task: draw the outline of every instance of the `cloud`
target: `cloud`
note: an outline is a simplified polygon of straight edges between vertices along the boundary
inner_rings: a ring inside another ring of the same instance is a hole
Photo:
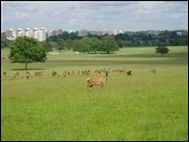
[[[126,2],[122,1],[104,1],[100,2],[96,1],[88,2],[90,1],[68,1],[60,2],[62,1],[30,2],[22,1],[16,2],[9,2],[7,1],[2,3],[2,15],[1,25],[5,30],[11,27],[15,28],[23,26],[25,27],[44,26],[50,29],[56,29],[61,28],[66,30],[73,29],[77,30],[82,29],[91,29],[95,30],[110,29],[134,30],[158,29],[162,30],[169,29],[184,29],[188,27],[188,1],[167,1],[169,2],[161,1],[130,1]]]

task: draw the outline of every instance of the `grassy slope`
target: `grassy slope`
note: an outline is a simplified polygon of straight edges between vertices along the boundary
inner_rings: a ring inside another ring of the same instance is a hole
[[[84,55],[86,54],[78,55],[62,54],[62,56],[48,56],[49,61],[43,64],[37,63],[28,66],[33,69],[44,69],[45,78],[28,80],[18,79],[10,82],[8,79],[16,71],[11,69],[23,68],[23,64],[10,64],[8,60],[3,61],[3,71],[7,71],[8,75],[3,77],[2,90],[2,140],[188,140],[188,96],[187,81],[188,61],[187,63],[188,52],[187,48],[171,48],[171,52],[164,57],[154,54],[154,48],[146,48],[134,49],[128,48],[118,52],[117,54],[105,55]],[[104,67],[119,68],[129,68],[133,70],[133,77],[129,77],[125,75],[120,75],[117,73],[112,73],[107,83],[103,89],[95,87],[90,91],[86,89],[86,76],[76,75],[65,78],[51,78],[50,74],[53,69],[61,73],[65,70],[91,69],[104,68]],[[150,66],[158,70],[157,74],[150,74],[149,71]],[[9,51],[3,51],[3,57],[7,55]],[[20,71],[22,75],[26,71]],[[30,71],[35,72],[36,70]]]

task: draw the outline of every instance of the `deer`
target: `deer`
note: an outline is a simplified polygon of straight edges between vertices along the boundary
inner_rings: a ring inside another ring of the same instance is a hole
[[[56,71],[52,71],[52,74],[51,72],[52,77],[54,77],[58,74],[57,73]]]
[[[131,76],[132,75],[132,71],[130,70],[129,70],[126,72],[128,76]]]
[[[32,78],[31,77],[30,75],[26,75],[25,77],[27,80]]]
[[[158,72],[154,69],[150,69],[150,72],[154,73]]]
[[[14,76],[9,80],[15,80],[16,79],[16,75],[12,75]]]
[[[35,77],[41,77],[42,76],[42,72],[35,72]]]
[[[92,85],[101,85],[99,86],[104,87],[105,82],[107,81],[109,76],[109,72],[105,72],[106,75],[103,77],[95,77],[87,78],[87,88],[90,88],[94,86]]]
[[[3,72],[3,75],[6,75],[6,72]]]

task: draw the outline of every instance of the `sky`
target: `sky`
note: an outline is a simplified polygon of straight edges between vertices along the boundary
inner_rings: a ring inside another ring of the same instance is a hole
[[[89,30],[115,30],[132,31],[155,30],[180,30],[184,29],[188,30],[188,1],[134,1],[68,1],[32,1],[1,1],[1,27],[2,31],[6,31],[10,28],[18,29],[16,28],[24,28],[28,27],[30,28],[37,27],[39,28],[44,27],[50,30],[56,30],[60,29],[65,30],[80,30],[84,29]]]

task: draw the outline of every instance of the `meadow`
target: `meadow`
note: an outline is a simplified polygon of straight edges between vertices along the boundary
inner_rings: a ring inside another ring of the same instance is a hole
[[[44,63],[33,63],[28,65],[28,70],[33,74],[37,71],[43,71],[43,77],[34,77],[28,80],[21,78],[25,76],[24,64],[14,63],[10,63],[8,57],[9,49],[2,49],[1,57],[5,57],[1,62],[1,107],[1,132],[2,140],[184,140],[188,140],[188,46],[183,47],[168,47],[171,51],[166,55],[162,56],[155,53],[155,47],[127,48],[121,49],[113,54],[84,54],[86,53],[76,54],[70,50],[57,55],[47,55],[48,60]],[[133,71],[133,76],[128,76],[124,73],[110,72],[110,75],[104,87],[95,86],[91,89],[87,89],[86,79],[91,76],[95,76],[95,70],[104,68],[119,69],[129,69]],[[77,70],[84,70],[89,68],[91,72],[90,76],[77,74]],[[65,70],[75,71],[74,75],[63,77],[62,75]],[[62,77],[51,77],[52,70],[58,72]],[[15,72],[19,72],[19,76],[14,80],[9,80]],[[149,68],[153,68],[158,72],[155,74],[149,72]],[[6,71],[6,75],[2,74]]]

